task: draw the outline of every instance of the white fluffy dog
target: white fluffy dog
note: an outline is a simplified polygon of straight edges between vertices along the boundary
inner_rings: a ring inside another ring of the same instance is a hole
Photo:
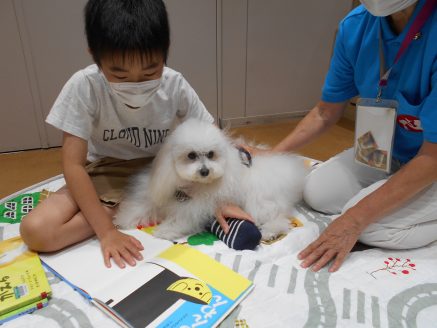
[[[124,228],[134,227],[138,225],[146,225],[161,222],[155,231],[155,236],[171,240],[203,231],[214,215],[215,211],[223,205],[229,203],[236,204],[252,216],[264,239],[270,239],[289,230],[290,224],[288,217],[294,205],[301,197],[306,171],[303,159],[291,154],[260,154],[251,159],[237,148],[233,141],[213,124],[193,119],[189,119],[178,126],[165,142],[152,164],[151,168],[136,176],[125,198],[121,203],[114,223]]]

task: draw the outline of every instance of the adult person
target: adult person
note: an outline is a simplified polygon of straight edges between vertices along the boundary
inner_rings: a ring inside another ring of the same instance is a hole
[[[304,199],[313,209],[330,214],[339,214],[321,235],[298,255],[302,266],[317,271],[331,261],[330,272],[336,271],[341,265],[357,240],[369,245],[387,248],[404,249],[420,247],[437,240],[437,147],[437,17],[435,0],[361,0],[362,4],[347,15],[340,23],[333,54],[320,101],[287,137],[274,147],[273,151],[294,151],[318,137],[339,120],[350,98],[357,96],[376,100],[397,100],[391,171],[385,172],[356,163],[353,149],[346,150],[322,164],[309,174],[304,192]]]

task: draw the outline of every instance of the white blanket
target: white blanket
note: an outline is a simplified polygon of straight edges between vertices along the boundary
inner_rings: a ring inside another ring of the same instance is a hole
[[[220,241],[216,241],[212,246],[203,245],[195,247],[252,280],[256,286],[253,292],[243,301],[234,326],[255,328],[306,327],[437,327],[437,244],[419,249],[406,251],[371,249],[351,253],[339,271],[331,274],[325,268],[317,273],[301,268],[296,256],[298,252],[314,239],[332,221],[329,217],[310,210],[303,204],[299,204],[293,214],[304,226],[293,229],[286,237],[270,245],[261,244],[255,251],[237,251],[230,249]],[[53,296],[45,308],[6,323],[3,327],[60,327],[64,328],[77,327],[118,327],[115,323],[104,315],[65,283],[50,273],[46,273],[53,288]],[[64,184],[62,175],[19,192],[33,192],[46,189],[54,191]],[[0,238],[5,239],[18,235],[18,224],[11,225],[4,224],[0,225]]]

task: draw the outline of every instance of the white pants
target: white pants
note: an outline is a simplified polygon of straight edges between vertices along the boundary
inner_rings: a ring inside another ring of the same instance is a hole
[[[348,149],[318,166],[308,176],[304,191],[304,200],[315,210],[329,214],[341,214],[386,182],[389,175],[383,172],[365,167],[354,162],[353,149]],[[437,240],[437,183],[434,183],[416,196],[399,209],[367,227],[360,237],[360,241],[366,244],[385,248],[404,249],[421,247]]]

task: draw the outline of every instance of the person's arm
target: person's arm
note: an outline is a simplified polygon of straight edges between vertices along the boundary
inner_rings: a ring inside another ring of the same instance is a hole
[[[282,152],[294,151],[314,140],[337,122],[341,117],[347,104],[346,102],[338,103],[331,103],[319,101],[317,105],[302,119],[294,130],[271,150],[263,150],[245,145],[239,145],[247,150],[254,156],[261,153]],[[223,230],[227,233],[229,228],[225,218],[236,218],[253,222],[251,216],[234,204],[227,204],[219,208],[216,213],[216,218]]]
[[[140,242],[133,237],[122,233],[117,230],[112,223],[112,219],[101,204],[91,180],[85,169],[87,150],[88,145],[85,140],[70,134],[64,133],[62,152],[63,169],[66,182],[69,189],[84,216],[96,234],[101,244],[105,265],[110,268],[110,258],[112,257],[118,266],[124,267],[126,262],[131,265],[135,265],[135,259],[140,260],[142,259],[140,252],[143,248]]]
[[[253,156],[275,152],[288,152],[297,150],[314,140],[325,132],[336,123],[341,118],[346,107],[347,102],[335,103],[326,102],[321,100],[316,105],[298,124],[294,130],[276,145],[271,149],[262,149],[244,144],[239,145],[248,151]]]
[[[226,235],[229,231],[229,226],[225,219],[229,218],[233,218],[248,221],[253,223],[254,221],[252,217],[237,205],[230,203],[219,206],[215,213],[215,217],[218,222]]]
[[[321,135],[337,122],[341,117],[346,107],[347,102],[335,103],[330,103],[322,101],[319,101],[315,107],[302,119],[293,131],[273,148],[274,153],[275,152],[295,151],[314,140]]]
[[[312,265],[312,270],[317,271],[324,266],[331,260],[335,260],[328,271],[333,272],[339,268],[365,228],[372,223],[382,218],[391,212],[399,208],[428,186],[437,181],[437,143],[431,143],[425,141],[422,146],[419,152],[413,159],[390,178],[386,183],[352,207],[331,223],[318,239],[305,248],[298,256],[302,261],[302,267],[306,268]]]

